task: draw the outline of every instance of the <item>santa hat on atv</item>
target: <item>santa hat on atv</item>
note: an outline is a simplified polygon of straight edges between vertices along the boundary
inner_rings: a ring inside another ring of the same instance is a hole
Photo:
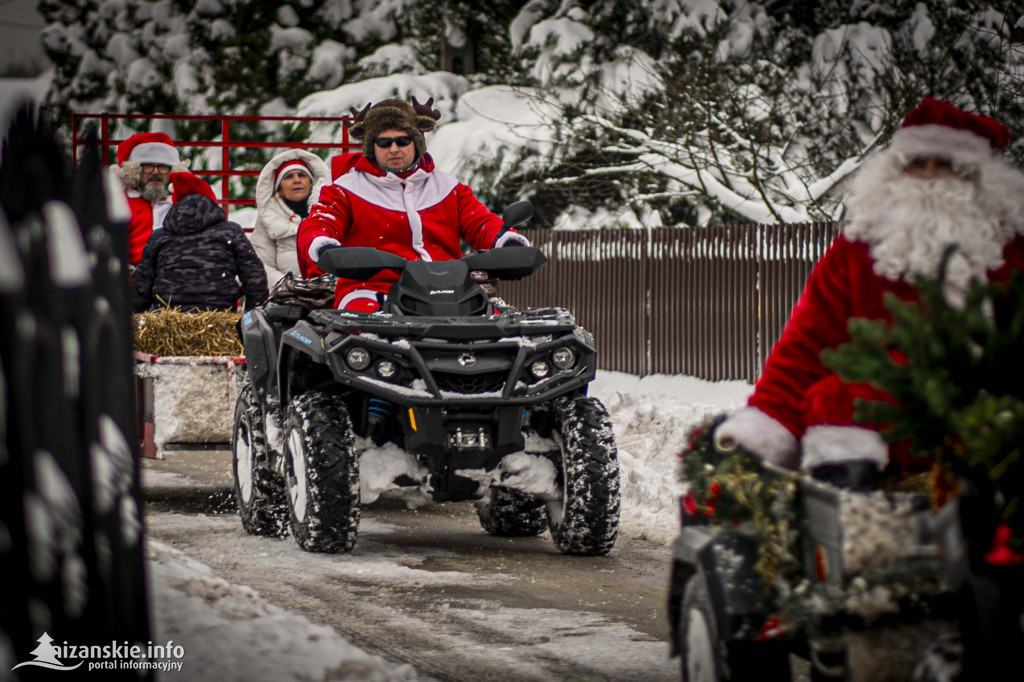
[[[433,130],[441,114],[432,107],[434,99],[431,97],[422,105],[412,96],[412,104],[400,99],[387,99],[375,104],[368,103],[362,110],[357,112],[354,107],[350,109],[352,116],[345,116],[350,136],[354,139],[362,141],[362,153],[371,160],[375,158],[373,148],[375,138],[386,130],[402,130],[414,139],[418,159],[426,152],[424,134]]]
[[[182,161],[173,140],[163,132],[136,133],[120,143],[116,149],[117,165],[110,167],[122,180],[126,187],[137,187],[141,179],[141,165],[146,163],[170,166],[172,171],[184,171],[190,166],[190,160]]]
[[[978,166],[991,158],[992,150],[1004,147],[1010,139],[1010,131],[1005,125],[989,117],[961,110],[950,102],[927,97],[906,115],[899,130],[893,135],[890,150],[908,160],[916,158],[931,157],[946,159],[957,165]]]

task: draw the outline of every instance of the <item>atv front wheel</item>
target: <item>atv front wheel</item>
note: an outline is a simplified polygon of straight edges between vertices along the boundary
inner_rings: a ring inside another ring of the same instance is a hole
[[[619,468],[611,421],[605,408],[598,400],[581,396],[561,402],[556,409],[556,436],[560,445],[562,462],[559,477],[563,495],[561,499],[548,503],[549,524],[553,540],[560,551],[573,555],[605,555],[612,549],[617,536],[620,509]]]
[[[529,537],[541,534],[548,527],[548,522],[545,502],[533,496],[511,489],[499,486],[491,486],[486,497],[478,503],[477,510],[481,525],[488,534],[496,536],[513,537]]]
[[[791,675],[788,650],[778,642],[764,642],[744,641],[724,642],[720,640],[719,630],[706,580],[702,573],[697,573],[687,583],[683,598],[679,645],[682,662],[682,682],[718,682],[728,680],[789,680]]]
[[[283,536],[287,528],[288,511],[284,482],[280,474],[272,469],[268,450],[263,412],[250,382],[246,381],[238,396],[235,408],[232,441],[234,484],[235,494],[243,527],[248,534],[264,536]]]
[[[285,464],[292,533],[301,548],[307,551],[335,553],[351,551],[356,542],[360,511],[358,456],[354,446],[354,435],[348,411],[340,397],[320,391],[311,391],[295,397],[289,405],[285,426]]]

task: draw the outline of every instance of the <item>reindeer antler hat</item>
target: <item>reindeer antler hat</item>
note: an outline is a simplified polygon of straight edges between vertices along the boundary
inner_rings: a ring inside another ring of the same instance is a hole
[[[368,159],[374,159],[373,141],[383,131],[391,129],[406,131],[414,140],[419,158],[426,152],[424,134],[433,130],[441,114],[432,107],[434,100],[432,96],[422,105],[412,96],[412,104],[400,99],[387,99],[375,104],[368,103],[361,111],[351,108],[352,116],[345,116],[351,138],[362,141],[362,152]]]

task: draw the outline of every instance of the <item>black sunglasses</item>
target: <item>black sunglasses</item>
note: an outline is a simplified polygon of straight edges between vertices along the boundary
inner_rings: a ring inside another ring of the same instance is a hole
[[[145,172],[152,172],[156,170],[160,170],[162,172],[167,172],[171,170],[171,166],[166,164],[142,163],[140,168]]]
[[[408,146],[413,143],[413,138],[410,136],[403,136],[394,138],[381,137],[375,138],[374,143],[378,148],[385,149],[390,148],[393,143],[398,145],[398,147],[403,148]]]

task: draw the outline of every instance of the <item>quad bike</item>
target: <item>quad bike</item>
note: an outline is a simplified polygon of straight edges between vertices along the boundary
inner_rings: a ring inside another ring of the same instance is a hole
[[[236,493],[243,526],[250,534],[279,535],[289,530],[303,550],[325,552],[351,551],[356,543],[361,503],[378,492],[367,490],[365,472],[386,470],[389,489],[419,502],[476,500],[480,524],[489,535],[536,536],[548,528],[559,551],[575,555],[604,555],[616,540],[620,502],[617,454],[609,416],[601,403],[585,394],[597,368],[593,338],[562,308],[516,310],[485,291],[479,280],[516,280],[536,272],[547,260],[538,248],[518,246],[480,252],[443,262],[411,261],[371,248],[327,248],[317,265],[337,277],[362,280],[388,268],[402,272],[377,313],[369,314],[271,300],[242,316],[240,323],[248,374],[236,405],[233,440]],[[525,222],[533,213],[528,201],[510,206],[504,216],[506,229]]]
[[[672,655],[680,656],[684,682],[759,679],[791,679],[791,654],[806,660],[813,681],[911,680],[930,646],[954,635],[959,611],[943,567],[944,542],[927,494],[898,486],[871,490],[846,489],[804,473],[780,469],[744,453],[721,454],[708,447],[691,448],[705,458],[694,466],[713,472],[713,483],[705,487],[684,481],[680,504],[681,531],[673,547],[668,600]]]

